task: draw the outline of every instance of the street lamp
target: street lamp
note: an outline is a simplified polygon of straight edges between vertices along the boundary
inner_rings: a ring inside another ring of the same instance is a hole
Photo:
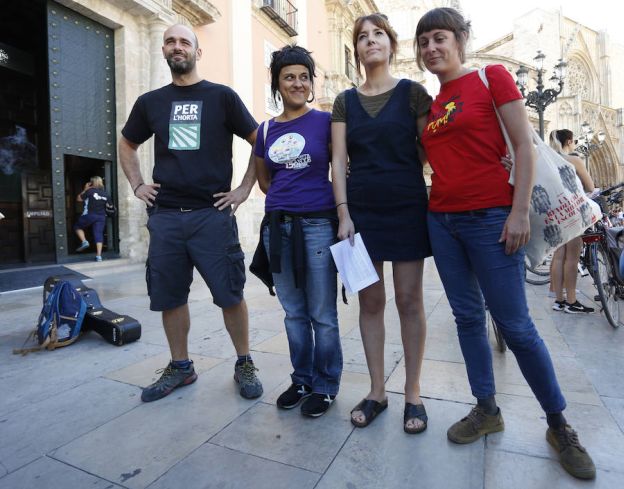
[[[577,140],[578,145],[575,149],[584,156],[586,169],[589,173],[589,157],[592,152],[600,148],[606,139],[606,135],[603,131],[599,131],[596,135],[592,127],[586,121],[581,126],[581,137]],[[592,143],[595,135],[599,143],[597,144]]]
[[[536,89],[527,93],[529,70],[522,64],[516,72],[517,78],[517,85],[524,98],[526,98],[525,105],[536,110],[539,118],[539,129],[540,137],[544,140],[544,112],[547,106],[554,102],[563,89],[567,65],[561,58],[558,64],[554,66],[555,71],[550,80],[558,84],[558,89],[549,88],[544,90],[543,77],[544,70],[543,68],[545,56],[540,50],[534,59],[537,70],[537,84]]]

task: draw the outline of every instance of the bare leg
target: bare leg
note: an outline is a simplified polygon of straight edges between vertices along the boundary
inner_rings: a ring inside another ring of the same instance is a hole
[[[383,262],[375,262],[374,266],[381,280],[359,292],[360,315],[359,313],[360,330],[371,381],[371,390],[366,398],[380,402],[386,398],[384,370],[384,343],[385,339],[384,312],[386,300],[383,273]],[[354,411],[351,418],[360,423],[365,421],[365,415],[360,411]]]
[[[248,316],[248,310],[244,298],[239,304],[226,308],[222,309],[225,326],[230,336],[236,351],[237,355],[245,355],[249,354],[249,339]]]
[[[413,404],[421,404],[420,391],[420,376],[425,345],[426,333],[426,320],[424,310],[422,283],[424,260],[404,262],[393,262],[393,273],[395,292],[395,300],[400,319],[402,339],[405,357],[406,378],[405,389],[405,402]],[[407,428],[419,428],[424,424],[421,420],[414,418],[407,421]]]
[[[96,244],[96,254],[97,256],[101,256],[102,252],[103,244],[104,243],[98,242]]]
[[[566,257],[567,244],[557,249],[553,255],[551,266],[551,284],[556,295],[556,301],[564,301],[563,292],[564,264]]]
[[[81,243],[85,241],[86,241],[84,230],[81,229],[77,229],[75,230],[76,234],[80,240]]]
[[[188,335],[190,328],[190,317],[187,303],[174,309],[163,311],[162,315],[163,323],[170,349],[173,361],[182,361],[188,359]]]
[[[576,290],[578,270],[578,263],[583,244],[582,239],[577,237],[565,244],[565,260],[563,266],[563,285],[566,290],[567,302],[571,304],[575,303],[577,299],[576,294]]]

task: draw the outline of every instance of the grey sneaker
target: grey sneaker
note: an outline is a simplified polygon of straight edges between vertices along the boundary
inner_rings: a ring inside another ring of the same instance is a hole
[[[240,394],[243,398],[251,399],[259,397],[263,394],[263,387],[255,372],[259,370],[254,366],[253,362],[248,361],[238,365],[235,365],[234,380],[239,384]]]
[[[191,384],[198,378],[191,360],[191,365],[186,369],[180,369],[173,367],[171,363],[163,369],[156,370],[156,373],[162,373],[161,377],[154,383],[143,389],[141,397],[141,401],[148,402],[160,399],[170,394],[176,388]]]
[[[77,252],[81,252],[89,248],[90,244],[87,240],[86,240],[81,243],[81,244],[75,251]]]

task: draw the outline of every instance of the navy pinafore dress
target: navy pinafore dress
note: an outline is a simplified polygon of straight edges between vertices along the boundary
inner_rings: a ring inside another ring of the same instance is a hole
[[[350,215],[354,223],[356,232],[360,232],[365,245],[373,261],[409,261],[422,259],[432,255],[426,223],[427,195],[422,166],[417,150],[417,128],[416,119],[410,109],[410,91],[411,81],[402,78],[395,88],[389,100],[375,117],[371,117],[362,106],[355,88],[345,91],[347,139],[347,150],[350,162],[350,175],[347,181],[347,197]]]

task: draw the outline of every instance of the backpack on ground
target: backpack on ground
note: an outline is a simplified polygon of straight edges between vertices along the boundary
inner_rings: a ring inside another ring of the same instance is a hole
[[[24,354],[45,349],[50,350],[69,345],[76,341],[80,334],[87,307],[86,303],[81,294],[68,281],[60,280],[54,284],[47,296],[44,289],[44,304],[35,329],[29,336],[26,341],[32,338],[37,341],[39,346],[30,348],[14,349],[13,354]]]

